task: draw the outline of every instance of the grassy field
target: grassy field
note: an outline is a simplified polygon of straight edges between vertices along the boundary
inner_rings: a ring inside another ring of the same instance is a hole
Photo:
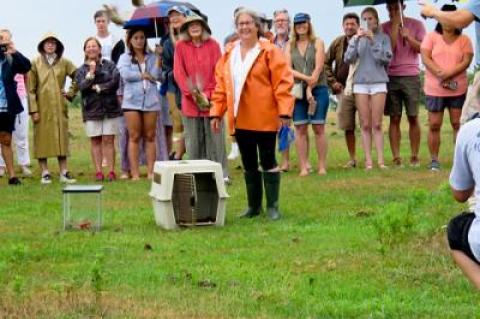
[[[166,232],[155,225],[149,193],[149,181],[106,183],[104,195],[105,227],[99,234],[86,231],[62,232],[62,207],[61,186],[56,179],[52,185],[41,186],[38,178],[25,179],[22,187],[6,187],[6,179],[0,180],[0,318],[313,318],[474,318],[479,316],[477,296],[449,257],[445,235],[445,225],[451,217],[465,207],[453,202],[447,184],[452,148],[450,127],[444,126],[442,153],[443,170],[437,174],[427,170],[426,126],[424,115],[422,119],[422,167],[367,171],[362,169],[346,170],[341,168],[347,157],[342,134],[336,130],[333,113],[328,123],[329,147],[329,174],[323,178],[314,174],[300,179],[295,170],[283,175],[281,205],[284,215],[280,222],[272,222],[263,217],[252,220],[241,220],[237,216],[245,206],[245,195],[239,162],[231,163],[233,183],[228,189],[227,218],[225,228],[197,228]],[[71,112],[73,154],[69,166],[82,183],[92,183],[88,141],[84,135],[78,109]],[[405,133],[402,153],[408,156]],[[387,160],[391,161],[388,142],[386,148]],[[52,169],[57,176],[56,162]]]

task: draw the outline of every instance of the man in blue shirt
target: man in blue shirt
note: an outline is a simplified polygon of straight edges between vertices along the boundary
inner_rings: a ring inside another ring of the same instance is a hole
[[[25,74],[30,70],[31,66],[30,61],[17,51],[12,41],[0,35],[0,141],[1,149],[9,177],[8,185],[16,185],[20,184],[20,180],[15,175],[13,163],[13,153],[11,145],[12,141],[12,133],[15,128],[15,119],[17,115],[23,111],[23,106],[17,93],[14,77],[17,73]]]
[[[450,183],[454,197],[458,202],[465,202],[468,198],[474,194],[478,198],[480,195],[480,185],[477,183],[480,179],[480,118],[476,118],[463,125],[458,134],[456,144],[454,161],[450,177]],[[448,239],[453,259],[476,288],[480,290],[480,201],[477,201],[471,212],[462,213],[451,220],[448,226]]]

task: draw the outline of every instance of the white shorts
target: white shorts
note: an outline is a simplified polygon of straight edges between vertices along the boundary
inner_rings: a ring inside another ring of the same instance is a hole
[[[85,127],[86,135],[89,137],[95,137],[107,135],[118,135],[119,131],[120,121],[121,117],[114,118],[107,118],[102,120],[94,121],[85,121]]]
[[[372,95],[380,93],[387,93],[387,84],[385,83],[378,83],[376,84],[354,84],[353,87],[353,93],[356,94],[363,94]]]

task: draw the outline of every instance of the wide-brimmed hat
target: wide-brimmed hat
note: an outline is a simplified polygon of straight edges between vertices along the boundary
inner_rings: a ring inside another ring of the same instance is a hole
[[[199,22],[204,30],[211,35],[211,30],[209,26],[205,20],[201,17],[195,14],[191,14],[193,15],[188,16],[185,21],[182,25],[180,29],[181,34],[182,33],[186,33],[190,24],[193,22]]]
[[[57,43],[56,53],[58,57],[61,57],[63,54],[64,50],[64,46],[57,36],[57,35],[52,32],[47,32],[42,38],[37,47],[38,52],[42,54],[44,53],[44,48],[43,50],[44,44],[47,40],[52,39],[56,41]]]

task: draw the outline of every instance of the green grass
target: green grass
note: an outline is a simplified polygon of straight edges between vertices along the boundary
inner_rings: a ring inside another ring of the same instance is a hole
[[[478,317],[476,294],[449,257],[443,225],[464,207],[453,202],[446,184],[452,151],[451,132],[445,120],[441,156],[444,169],[438,173],[427,171],[426,124],[422,116],[422,167],[366,172],[362,169],[346,170],[340,168],[347,158],[342,134],[335,129],[333,113],[329,121],[329,174],[323,178],[314,174],[305,178],[298,177],[295,169],[283,175],[281,205],[285,218],[275,223],[263,217],[252,220],[242,220],[236,217],[245,206],[245,194],[239,162],[231,163],[233,185],[228,188],[227,216],[225,228],[201,228],[165,231],[155,225],[147,180],[136,183],[125,181],[105,184],[104,200],[105,228],[99,233],[74,231],[62,233],[61,186],[57,181],[48,186],[41,186],[37,178],[25,179],[23,187],[5,187],[6,181],[1,181],[0,212],[0,318],[78,318],[95,317],[118,318],[467,318]],[[84,135],[78,110],[72,110],[72,157],[69,166],[82,183],[90,183],[93,176],[90,163],[88,142]],[[408,157],[405,129],[402,154]],[[387,159],[391,160],[387,142]],[[50,166],[56,173],[56,162]],[[147,243],[152,249],[144,249]]]

